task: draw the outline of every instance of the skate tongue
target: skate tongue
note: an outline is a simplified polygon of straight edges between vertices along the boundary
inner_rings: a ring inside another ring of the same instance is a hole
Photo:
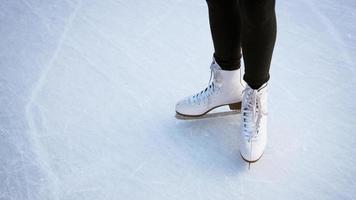
[[[213,81],[214,83],[215,81],[217,86],[221,86],[222,82],[221,74],[221,70],[222,70],[220,66],[216,63],[215,59],[213,59],[213,61],[210,67],[210,69],[211,71],[208,85],[210,85]]]
[[[249,141],[258,135],[258,125],[262,114],[259,109],[258,106],[260,100],[258,97],[258,91],[256,90],[252,90],[251,88],[247,88],[242,92],[246,92],[247,97],[243,99],[245,107],[243,109],[244,114],[243,115],[244,118],[243,125],[247,130],[245,130]]]

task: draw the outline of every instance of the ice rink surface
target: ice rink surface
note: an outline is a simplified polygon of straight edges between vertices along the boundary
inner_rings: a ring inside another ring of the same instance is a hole
[[[252,165],[250,170],[240,157],[237,144],[240,122],[240,114],[192,121],[183,121],[175,118],[174,105],[178,99],[204,88],[207,84],[210,72],[209,67],[213,50],[209,29],[206,1],[172,0],[131,0],[82,0],[1,0],[0,9],[0,200],[99,200],[121,199],[126,200],[175,200],[190,199],[194,200],[261,199],[356,199],[356,0],[313,0],[277,1],[278,36],[271,69],[271,79],[269,85],[269,142],[266,152],[260,161]]]

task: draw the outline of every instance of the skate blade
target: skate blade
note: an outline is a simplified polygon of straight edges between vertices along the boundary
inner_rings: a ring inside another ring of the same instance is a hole
[[[256,160],[251,161],[244,158],[240,152],[240,154],[241,158],[246,162],[248,163],[248,167],[249,171],[250,169],[251,164],[255,163],[260,160],[264,153],[262,153],[262,155]]]
[[[178,112],[177,111],[175,117],[178,119],[183,120],[187,120],[204,119],[209,118],[222,117],[231,115],[238,114],[241,112],[241,102],[237,102],[239,103],[228,104],[217,106],[211,109],[200,115],[185,115]],[[228,111],[217,112],[209,113],[211,111],[219,107],[226,106],[228,105],[230,110]]]
[[[175,117],[180,120],[190,120],[205,119],[221,117],[229,116],[239,114],[240,112],[240,110],[231,110],[229,111],[219,112],[213,113],[209,113],[199,116],[188,116],[177,113],[176,113]]]

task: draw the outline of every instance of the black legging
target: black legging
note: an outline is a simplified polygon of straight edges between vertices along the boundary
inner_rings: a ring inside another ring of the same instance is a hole
[[[214,57],[223,70],[232,70],[240,68],[241,50],[243,55],[245,67],[245,73],[243,78],[251,88],[257,89],[270,79],[269,70],[276,37],[276,25],[275,4],[275,0],[207,0],[209,15],[210,26],[215,50]]]

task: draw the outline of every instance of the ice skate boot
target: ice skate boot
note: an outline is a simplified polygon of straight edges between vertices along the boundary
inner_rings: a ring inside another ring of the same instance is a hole
[[[267,85],[266,83],[258,89],[254,90],[247,85],[243,93],[242,105],[241,112],[241,129],[239,141],[240,145],[240,153],[243,159],[248,162],[251,163],[255,162],[260,159],[266,147],[267,141]]]
[[[231,110],[237,110],[241,108],[242,92],[244,88],[241,77],[240,69],[228,71],[229,70],[222,70],[213,57],[212,63],[210,67],[211,70],[211,74],[208,86],[205,89],[198,93],[180,100],[176,105],[176,113],[183,116],[192,117],[198,117],[203,115],[215,108],[226,105],[230,105],[229,106]]]

